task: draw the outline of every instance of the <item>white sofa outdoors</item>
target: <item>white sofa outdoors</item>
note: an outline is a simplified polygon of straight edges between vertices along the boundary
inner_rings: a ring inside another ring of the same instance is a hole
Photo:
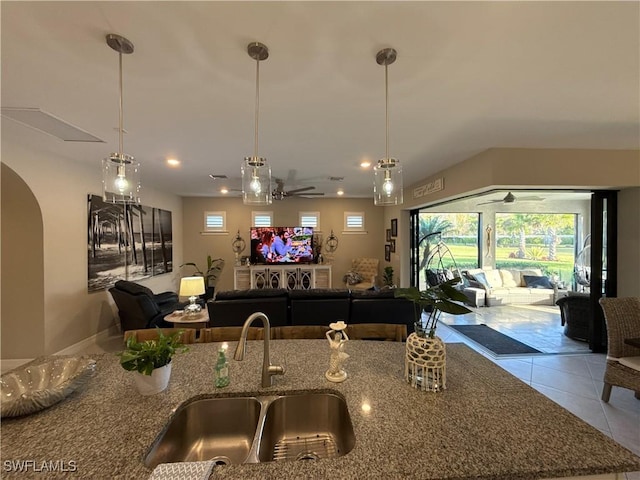
[[[522,304],[555,305],[556,288],[548,278],[542,274],[541,269],[502,269],[484,268],[482,269],[473,269],[462,272],[465,279],[464,292],[474,306],[493,306],[511,304]],[[484,290],[484,301],[482,301],[482,294]]]

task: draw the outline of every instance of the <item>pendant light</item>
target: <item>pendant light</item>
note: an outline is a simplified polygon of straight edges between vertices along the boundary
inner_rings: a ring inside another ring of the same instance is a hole
[[[119,103],[119,149],[117,153],[112,153],[102,161],[103,201],[112,203],[140,204],[140,164],[135,161],[134,157],[123,152],[123,92],[122,69],[122,54],[132,54],[135,46],[127,39],[117,34],[107,34],[106,39],[107,45],[119,53],[119,90],[120,94]]]
[[[256,61],[256,91],[255,114],[255,122],[254,155],[250,157],[245,157],[241,168],[242,182],[243,203],[251,205],[267,205],[272,203],[271,184],[271,170],[265,158],[259,157],[258,152],[259,99],[259,62],[267,59],[269,54],[268,48],[263,44],[257,42],[253,42],[248,45],[247,50],[248,55]]]
[[[376,56],[376,62],[380,65],[384,65],[385,69],[385,100],[386,122],[386,147],[385,158],[380,159],[374,169],[374,204],[378,206],[401,205],[403,202],[403,188],[402,171],[399,160],[389,157],[389,128],[388,99],[388,66],[396,61],[397,51],[389,47],[378,52]]]

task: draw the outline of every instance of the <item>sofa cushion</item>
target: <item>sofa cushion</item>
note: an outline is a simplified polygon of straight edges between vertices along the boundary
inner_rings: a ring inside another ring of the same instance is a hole
[[[528,288],[553,289],[553,286],[550,281],[548,277],[544,276],[523,275],[524,282]]]
[[[473,275],[474,278],[482,287],[483,288],[488,291],[491,290],[491,286],[487,280],[487,279],[484,272],[478,272]]]
[[[351,293],[351,297],[355,299],[356,298],[363,298],[367,299],[380,298],[395,298],[394,289],[385,289],[383,290],[375,290],[353,291]]]
[[[519,286],[523,287],[527,286],[525,281],[524,279],[524,275],[533,276],[543,276],[542,271],[539,269],[523,269],[519,271],[521,276],[521,281]]]
[[[491,288],[498,288],[503,286],[502,278],[499,270],[493,269],[487,269],[484,273],[488,283]]]
[[[309,290],[295,289],[289,291],[288,294],[291,299],[301,299],[334,298],[348,298],[350,294],[349,290],[345,289],[311,289]]]
[[[507,288],[518,287],[522,286],[521,281],[522,283],[520,271],[516,270],[504,269],[499,270],[502,281],[502,285]]]
[[[354,271],[348,271],[343,277],[343,282],[344,282],[349,285],[355,285],[363,282],[363,276],[358,273]]]
[[[267,298],[287,296],[288,291],[285,289],[250,289],[248,290],[236,290],[216,292],[215,300],[222,300],[247,299],[256,298]]]

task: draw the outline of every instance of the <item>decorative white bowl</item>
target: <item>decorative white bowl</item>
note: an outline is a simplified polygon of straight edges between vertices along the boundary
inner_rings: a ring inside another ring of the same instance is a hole
[[[62,400],[88,381],[95,370],[96,362],[89,358],[66,357],[68,358],[53,358],[40,363],[23,367],[3,375],[0,380],[0,407],[1,417],[11,417],[30,414],[44,409]]]

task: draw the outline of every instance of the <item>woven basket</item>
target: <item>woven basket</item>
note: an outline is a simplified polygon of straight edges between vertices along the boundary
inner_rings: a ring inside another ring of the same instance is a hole
[[[446,389],[446,352],[445,345],[439,337],[429,338],[420,337],[413,333],[406,339],[405,374],[406,381],[416,388],[426,391],[437,392]]]

